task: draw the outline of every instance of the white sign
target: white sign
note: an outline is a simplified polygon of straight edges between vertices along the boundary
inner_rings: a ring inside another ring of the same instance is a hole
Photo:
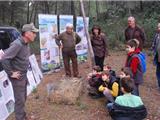
[[[81,41],[76,47],[76,51],[78,56],[78,60],[81,61],[86,61],[87,60],[88,48],[88,43],[86,37],[86,35],[84,27],[83,17],[77,17],[76,28],[76,30],[77,34],[81,37]],[[85,18],[87,19],[87,28],[89,25],[89,17]]]

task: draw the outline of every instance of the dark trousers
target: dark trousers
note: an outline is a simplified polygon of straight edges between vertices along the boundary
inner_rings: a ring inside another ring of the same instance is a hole
[[[95,63],[98,67],[99,65],[102,71],[103,71],[104,62],[104,58],[106,57],[101,57],[95,56]]]
[[[27,79],[18,80],[10,78],[13,88],[14,95],[15,101],[15,108],[14,106],[15,116],[16,120],[25,120],[26,116],[25,108],[25,104],[27,96]]]
[[[70,60],[72,61],[72,65],[73,75],[75,77],[77,77],[79,73],[78,70],[78,66],[77,55],[75,50],[72,51],[66,52],[62,51],[64,52],[62,52],[64,65],[65,70],[66,74],[66,76],[70,76],[71,77]]]
[[[160,63],[158,62],[157,61],[156,70],[156,75],[158,83],[159,89],[160,87]]]
[[[134,87],[133,91],[132,92],[133,95],[139,96],[139,84],[135,84]]]

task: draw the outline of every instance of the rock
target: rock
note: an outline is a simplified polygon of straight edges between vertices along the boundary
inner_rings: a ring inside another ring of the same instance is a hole
[[[59,84],[57,85],[55,85],[57,86],[52,88],[54,89],[51,91],[50,92],[49,97],[48,95],[50,102],[53,102],[59,104],[76,104],[76,103],[78,99],[82,93],[83,89],[83,79],[75,78],[69,78],[65,77],[61,79]],[[53,88],[57,88],[55,89]]]

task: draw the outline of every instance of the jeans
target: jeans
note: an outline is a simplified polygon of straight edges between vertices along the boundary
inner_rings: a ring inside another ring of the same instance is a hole
[[[108,103],[106,107],[108,110],[109,111],[111,111],[113,107],[113,103]]]
[[[160,87],[160,63],[158,61],[156,69],[156,75],[158,83],[159,89]]]
[[[109,102],[114,102],[114,98],[111,93],[105,90],[104,89],[103,93]]]

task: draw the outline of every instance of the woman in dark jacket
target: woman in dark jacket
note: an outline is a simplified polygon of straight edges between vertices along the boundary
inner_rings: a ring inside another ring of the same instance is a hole
[[[100,66],[102,71],[103,71],[104,60],[106,55],[108,55],[107,42],[106,35],[103,33],[101,33],[101,28],[98,26],[93,26],[92,31],[92,33],[90,37],[91,37],[91,42],[94,54],[95,60],[95,64],[98,66]]]

